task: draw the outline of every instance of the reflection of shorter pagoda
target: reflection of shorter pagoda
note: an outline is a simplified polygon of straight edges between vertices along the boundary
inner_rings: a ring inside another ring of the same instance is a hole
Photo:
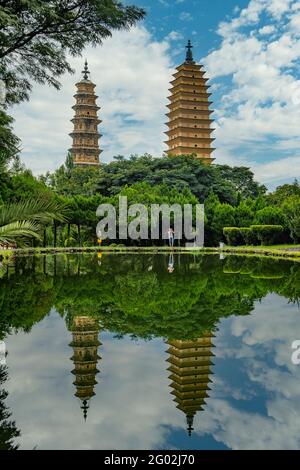
[[[76,391],[75,396],[79,398],[82,404],[81,409],[83,410],[84,418],[86,421],[90,399],[95,395],[94,388],[97,383],[96,376],[98,372],[97,363],[100,358],[98,355],[98,348],[101,344],[98,339],[99,327],[97,320],[91,317],[83,316],[78,316],[74,318],[71,331],[74,340],[69,344],[73,349],[73,355],[71,359],[74,363],[75,368],[72,372],[75,376],[75,381],[73,382],[76,387]]]
[[[205,404],[205,400],[208,396],[209,387],[212,362],[213,355],[212,350],[213,345],[212,342],[213,334],[207,333],[200,338],[195,340],[169,340],[168,343],[170,347],[167,352],[170,354],[168,361],[171,365],[168,369],[171,373],[169,377],[172,381],[171,385],[172,393],[175,397],[174,401],[177,403],[177,408],[184,412],[187,418],[188,432],[189,436],[192,435],[194,418],[198,411],[202,411]]]

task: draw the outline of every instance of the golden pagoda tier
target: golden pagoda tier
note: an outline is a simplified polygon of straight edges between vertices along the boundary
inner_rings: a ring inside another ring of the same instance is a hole
[[[86,316],[78,316],[74,318],[71,330],[73,339],[70,345],[73,349],[73,355],[71,359],[74,363],[74,368],[72,373],[75,377],[75,381],[73,383],[76,387],[76,391],[75,395],[81,402],[81,408],[83,411],[85,421],[86,420],[91,398],[96,395],[95,394],[94,388],[97,383],[96,376],[99,372],[97,365],[99,359],[102,359],[98,355],[98,348],[101,344],[98,339],[99,331],[100,330],[99,325],[96,319]]]
[[[166,360],[170,363],[168,370],[172,374],[168,377],[172,381],[170,385],[176,406],[180,410],[186,415],[187,423],[187,430],[190,437],[192,435],[194,418],[197,412],[202,411],[208,397],[209,387],[213,364],[212,359],[213,355],[212,350],[213,347],[212,340],[214,336],[210,333],[206,333],[202,337],[195,340],[168,340],[169,349],[167,351],[170,357]]]
[[[185,62],[176,69],[177,71],[174,75],[174,79],[171,83],[172,87],[170,89],[171,94],[169,98],[170,103],[168,107],[170,111],[167,115],[169,120],[166,124],[170,129],[166,132],[168,139],[165,143],[169,146],[166,152],[169,156],[188,155],[194,155],[205,163],[210,164],[214,161],[212,154],[215,149],[211,147],[214,140],[211,136],[214,130],[211,126],[213,122],[210,115],[214,112],[209,108],[212,103],[209,99],[211,95],[209,92],[208,79],[204,77],[205,73],[202,69],[201,65],[196,64],[193,58],[191,41],[188,41],[186,58]]]
[[[99,166],[100,162],[99,157],[101,153],[99,146],[99,139],[101,136],[98,131],[98,126],[102,121],[98,119],[98,112],[100,108],[97,105],[97,100],[98,96],[95,95],[95,89],[96,85],[92,83],[89,77],[90,73],[88,69],[88,65],[86,60],[83,74],[83,78],[80,82],[76,84],[77,92],[74,96],[76,103],[72,108],[75,112],[75,115],[71,122],[74,124],[74,130],[70,135],[73,140],[73,144],[70,150],[75,166]]]

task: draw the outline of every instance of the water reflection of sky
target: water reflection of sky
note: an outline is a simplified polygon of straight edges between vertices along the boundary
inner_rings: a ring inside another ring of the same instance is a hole
[[[111,333],[100,332],[101,345],[99,349],[100,360],[98,366],[100,373],[97,377],[96,396],[92,399],[87,422],[84,422],[78,399],[74,397],[75,389],[73,382],[70,340],[71,336],[60,316],[54,311],[40,323],[34,326],[30,334],[20,333],[7,337],[8,361],[10,380],[4,385],[9,393],[6,402],[13,412],[13,418],[21,432],[21,449],[58,449],[158,449],[163,448],[174,449],[254,449],[296,449],[300,447],[300,367],[291,363],[291,343],[296,339],[300,339],[300,321],[298,308],[276,295],[268,295],[261,303],[257,303],[253,315],[242,317],[231,317],[221,322],[214,341],[214,363],[210,396],[204,410],[196,415],[193,436],[189,438],[186,431],[186,422],[184,414],[176,408],[169,385],[166,345],[162,340],[144,341],[131,341],[128,337],[116,340]]]

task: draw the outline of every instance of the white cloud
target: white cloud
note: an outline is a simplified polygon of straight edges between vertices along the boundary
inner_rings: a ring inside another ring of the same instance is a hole
[[[91,400],[87,423],[84,422],[80,402],[74,395],[76,390],[73,384],[74,376],[70,373],[74,366],[70,359],[73,350],[69,345],[72,335],[67,331],[65,323],[53,310],[51,315],[35,326],[30,334],[20,333],[6,339],[9,355],[8,361],[10,380],[4,384],[10,395],[6,402],[13,412],[13,418],[21,432],[19,440],[22,449],[90,449],[145,449],[162,448],[172,427],[179,429],[186,435],[186,422],[184,414],[176,408],[169,385],[167,355],[163,341],[133,342],[128,339],[112,341],[111,335],[100,333],[101,344],[99,352],[98,368],[100,372],[97,376],[96,395]]]
[[[220,100],[216,106],[216,143],[217,151],[215,155],[217,161],[227,160],[230,153],[232,161],[247,163],[255,169],[258,177],[267,168],[271,169],[270,164],[260,164],[259,160],[275,160],[272,164],[274,174],[270,173],[266,181],[275,183],[275,175],[291,177],[286,164],[292,159],[295,164],[293,170],[299,171],[300,159],[299,133],[300,107],[300,79],[298,66],[300,59],[300,37],[294,32],[300,19],[297,10],[292,10],[291,6],[296,4],[289,0],[251,0],[247,8],[243,9],[237,17],[220,25],[219,32],[223,37],[220,47],[209,54],[204,60],[209,76],[222,86],[218,90]],[[261,25],[262,14],[266,15],[268,25]],[[251,32],[247,29],[251,25]]]
[[[83,64],[84,56],[88,58],[93,81],[97,84],[98,103],[101,108],[99,115],[103,122],[100,126],[100,130],[103,135],[101,142],[103,161],[109,161],[114,155],[123,154],[127,156],[133,153],[142,153],[147,152],[160,156],[164,148],[164,126],[169,82],[172,76],[171,61],[168,51],[170,42],[179,38],[179,33],[172,32],[165,41],[157,42],[144,27],[138,27],[128,32],[116,32],[111,39],[106,40],[104,46],[86,50],[82,59],[70,59],[71,64],[77,72],[75,76],[65,76],[62,81],[64,87],[58,92],[47,87],[35,86],[30,102],[16,107],[14,111],[16,133],[22,138],[24,162],[38,174],[53,169],[63,162],[68,149],[71,145],[71,140],[68,135],[72,129],[71,121],[74,112],[71,108],[74,103],[75,83],[79,79]]]
[[[259,29],[259,34],[263,35],[267,35],[272,33],[276,30],[274,25],[267,25],[263,26],[263,27]]]
[[[176,41],[181,40],[184,38],[183,34],[177,31],[172,31],[168,34],[167,39],[168,39],[172,41]]]
[[[269,295],[260,303],[256,303],[255,310],[249,317],[234,317],[223,321],[219,329],[219,333],[215,341],[216,363],[219,357],[225,358],[232,367],[239,361],[241,369],[236,371],[234,384],[226,382],[227,376],[214,380],[212,396],[207,402],[206,408],[199,421],[198,435],[211,433],[216,440],[235,450],[258,449],[298,449],[300,445],[300,419],[296,411],[300,405],[300,394],[299,389],[300,367],[292,364],[291,357],[292,352],[291,345],[298,327],[298,319],[299,311],[296,305],[288,305],[286,300],[276,295]],[[260,405],[254,410],[252,399]],[[241,390],[236,390],[236,382],[242,386]],[[217,367],[222,369],[222,362]]]
[[[182,21],[192,21],[193,17],[192,16],[189,12],[182,12],[181,14],[180,12],[179,19]]]

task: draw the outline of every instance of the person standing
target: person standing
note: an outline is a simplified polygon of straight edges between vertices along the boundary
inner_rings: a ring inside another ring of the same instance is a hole
[[[169,246],[173,248],[174,246],[174,230],[170,227],[168,230],[167,235],[168,233]]]

